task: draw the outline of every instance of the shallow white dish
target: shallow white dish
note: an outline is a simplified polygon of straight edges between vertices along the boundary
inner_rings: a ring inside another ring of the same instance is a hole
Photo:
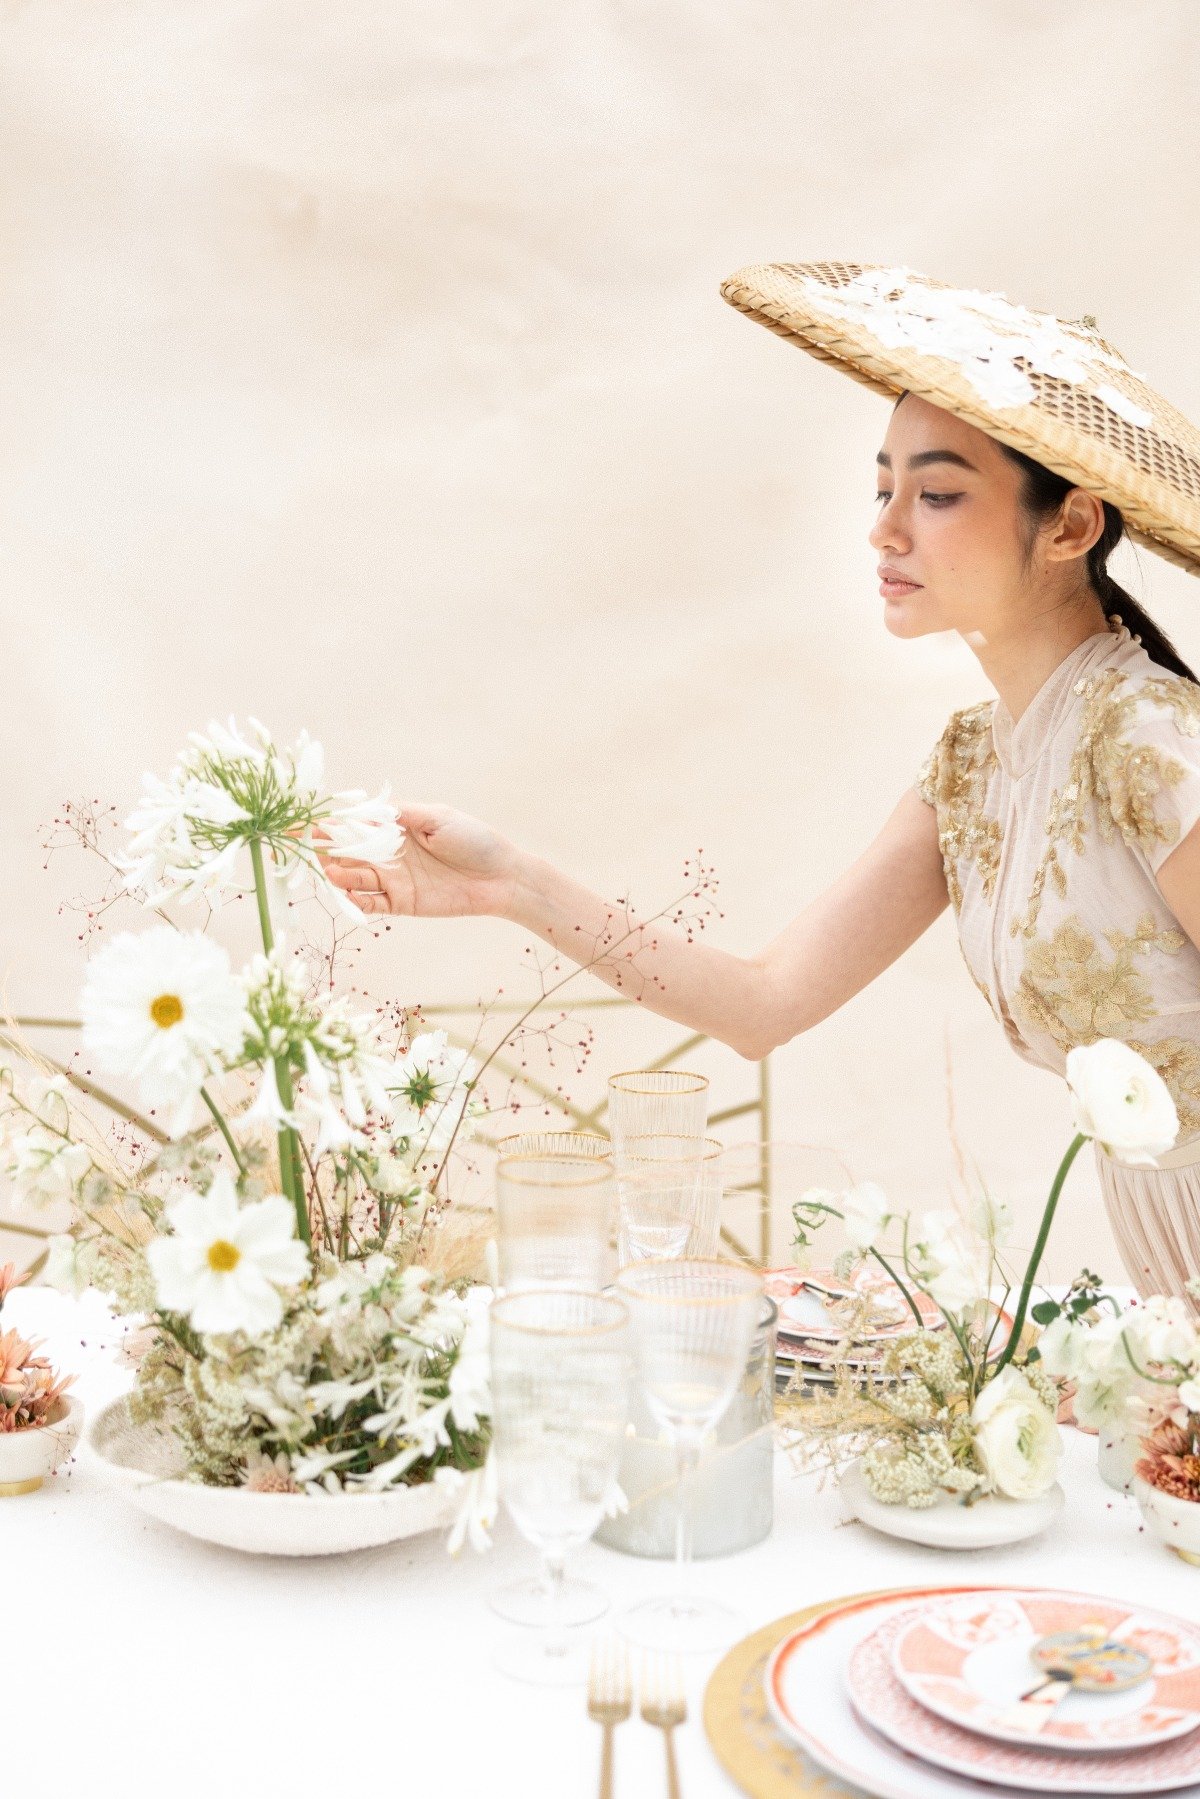
[[[839,1489],[856,1518],[884,1534],[930,1547],[960,1549],[983,1549],[1025,1540],[1047,1529],[1064,1506],[1064,1492],[1057,1483],[1037,1499],[1018,1501],[992,1494],[967,1507],[948,1494],[931,1508],[914,1509],[902,1504],[887,1504],[874,1497],[863,1474],[860,1462],[855,1462],[840,1479]]]
[[[1189,1564],[1200,1567],[1200,1502],[1178,1499],[1151,1485],[1136,1474],[1132,1478],[1132,1490],[1145,1520],[1162,1542]]]
[[[183,1463],[175,1438],[162,1426],[133,1424],[124,1397],[105,1406],[90,1423],[85,1437],[108,1477],[141,1511],[193,1537],[247,1553],[286,1556],[319,1556],[370,1548],[449,1525],[457,1500],[444,1486],[431,1483],[375,1494],[364,1493],[320,1495],[255,1493],[244,1489],[210,1487],[178,1477]]]
[[[990,1752],[971,1780],[942,1770],[917,1752],[900,1748],[858,1720],[851,1703],[847,1683],[849,1661],[858,1648],[886,1620],[922,1601],[955,1592],[976,1592],[986,1598],[989,1588],[965,1586],[954,1588],[918,1587],[882,1596],[853,1600],[841,1609],[811,1621],[784,1640],[768,1660],[763,1680],[768,1707],[779,1728],[823,1769],[877,1799],[955,1799],[989,1790],[978,1782],[1002,1781],[1005,1792],[1017,1799],[1044,1799],[1051,1790],[1100,1793],[1171,1791],[1200,1799],[1200,1755],[1186,1765],[1189,1738],[1172,1745],[1183,1771],[1173,1776],[1156,1775],[1157,1785],[1139,1784],[1135,1773],[1140,1754],[1103,1758],[1104,1767],[1095,1785],[1077,1757],[1070,1760],[1075,1785],[1050,1787],[1043,1778],[1028,1786],[1003,1777],[998,1771],[1017,1751],[975,1737],[974,1742]],[[953,1728],[924,1713],[938,1733]]]

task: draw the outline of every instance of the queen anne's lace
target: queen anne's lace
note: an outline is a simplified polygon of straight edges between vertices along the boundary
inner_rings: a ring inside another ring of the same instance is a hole
[[[1085,342],[1054,315],[1038,312],[1013,302],[999,292],[929,286],[916,271],[903,267],[866,269],[835,288],[814,275],[803,276],[800,284],[808,301],[819,311],[867,328],[884,347],[910,349],[954,361],[984,401],[1005,410],[1034,403],[1038,396],[1025,368],[1085,387],[1128,423],[1144,427],[1153,424],[1153,414],[1108,383],[1096,379],[1107,368],[1135,374],[1122,359],[1096,343]]]

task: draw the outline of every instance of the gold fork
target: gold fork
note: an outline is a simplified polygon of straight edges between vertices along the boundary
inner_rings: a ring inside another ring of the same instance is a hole
[[[613,1799],[613,1727],[629,1718],[632,1709],[631,1688],[628,1655],[624,1645],[613,1639],[600,1639],[593,1645],[590,1663],[587,1707],[590,1718],[602,1726],[604,1731],[600,1783],[600,1799]]]
[[[678,1657],[646,1657],[643,1661],[640,1689],[642,1718],[648,1723],[663,1730],[667,1763],[667,1779],[669,1799],[681,1799],[672,1734],[672,1730],[686,1721],[687,1709]]]

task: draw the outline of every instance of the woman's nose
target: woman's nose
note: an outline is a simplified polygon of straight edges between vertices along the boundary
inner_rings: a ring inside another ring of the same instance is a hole
[[[911,537],[904,529],[893,502],[889,502],[882,507],[868,534],[869,543],[878,551],[894,551],[898,554],[906,554],[911,548]]]

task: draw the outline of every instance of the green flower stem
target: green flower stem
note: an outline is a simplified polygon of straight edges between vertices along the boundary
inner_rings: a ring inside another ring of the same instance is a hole
[[[923,1330],[925,1326],[925,1321],[910,1291],[899,1278],[889,1263],[875,1247],[869,1253],[877,1260],[900,1290],[913,1314],[918,1328]]]
[[[296,1213],[298,1235],[304,1243],[311,1246],[311,1230],[298,1143],[294,1129],[286,1126],[278,1132],[278,1143],[281,1181],[286,1195],[292,1202]],[[249,843],[261,931],[265,954],[271,954],[274,944],[261,840],[253,836]],[[274,1069],[281,1102],[288,1112],[293,1108],[294,1096],[290,1066],[285,1057],[274,1058]]]
[[[996,1364],[993,1379],[1006,1366],[1013,1356],[1023,1329],[1030,1295],[1044,1251],[1064,1181],[1074,1159],[1088,1138],[1084,1133],[1078,1133],[1068,1148],[1058,1168],[1043,1215],[1037,1238],[1027,1267],[1010,1335],[1003,1351]]]
[[[202,1085],[200,1089],[200,1095],[211,1114],[232,1155],[240,1173],[244,1176],[246,1172],[246,1166],[224,1116],[212,1098],[206,1087]]]

